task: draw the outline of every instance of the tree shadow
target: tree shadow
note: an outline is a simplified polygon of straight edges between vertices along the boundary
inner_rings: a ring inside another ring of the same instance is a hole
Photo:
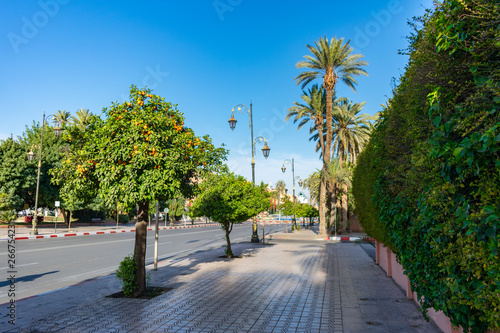
[[[50,271],[52,272],[48,272],[40,274],[36,274],[18,277],[16,275],[15,282],[15,283],[24,282],[30,282],[35,280],[43,276],[56,273],[60,271]],[[0,282],[0,288],[10,286],[11,282],[10,280],[8,280]],[[7,274],[7,278],[9,277]]]

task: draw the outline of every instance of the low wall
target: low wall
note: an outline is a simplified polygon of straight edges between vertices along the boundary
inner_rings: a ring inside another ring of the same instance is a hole
[[[419,304],[416,293],[412,292],[410,282],[408,278],[404,273],[404,270],[397,260],[396,255],[387,247],[382,243],[376,241],[376,256],[379,260],[378,264],[387,274],[387,276],[392,277],[395,282],[404,290],[408,299],[413,299],[418,304]],[[441,330],[445,333],[463,333],[463,328],[454,328],[448,317],[446,317],[442,311],[437,312],[433,309],[428,309],[428,315]]]
[[[352,232],[364,232],[363,228],[362,228],[356,215],[350,215],[349,218],[349,230]]]

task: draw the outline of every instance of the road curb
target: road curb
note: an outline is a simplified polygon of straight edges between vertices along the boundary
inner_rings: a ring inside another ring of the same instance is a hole
[[[53,238],[66,237],[85,236],[90,235],[111,234],[131,232],[135,232],[137,230],[133,229],[123,230],[93,231],[85,232],[75,232],[60,234],[35,235],[31,236],[18,236],[13,238],[16,240],[21,240],[42,239]],[[183,229],[192,228],[206,227],[211,226],[219,226],[219,223],[208,223],[210,224],[192,225],[183,226],[165,227],[160,227],[159,230]],[[265,222],[264,225],[281,224],[285,222],[271,221],[269,222]],[[11,239],[9,236],[5,236],[1,238],[0,237],[0,241]],[[148,228],[148,232],[154,230],[154,228]]]
[[[332,240],[347,241],[355,242],[353,241],[366,241],[375,242],[375,240],[374,238],[364,237],[354,236],[356,237],[340,236],[332,236],[328,239]]]
[[[45,239],[48,238],[70,237],[79,236],[95,235],[106,234],[111,234],[131,232],[135,232],[137,230],[133,229],[123,230],[124,229],[120,230],[95,231],[83,232],[75,232],[60,234],[37,235],[29,236],[22,236],[14,237],[15,240]],[[218,223],[210,223],[212,224],[195,225],[185,226],[165,227],[161,227],[158,229],[163,230],[178,229],[195,228],[211,226],[218,226]],[[7,240],[12,238],[6,237],[2,237],[0,240]],[[148,231],[152,231],[155,228],[148,228]]]

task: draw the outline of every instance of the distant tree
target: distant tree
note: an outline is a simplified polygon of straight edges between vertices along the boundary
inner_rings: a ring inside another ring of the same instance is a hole
[[[71,123],[73,118],[71,115],[71,113],[65,110],[58,110],[54,115],[52,121],[61,125],[61,127],[65,128],[67,125]]]
[[[31,175],[28,171],[28,162],[26,157],[27,147],[21,145],[19,141],[9,138],[0,142],[0,192],[5,194],[4,202],[6,206],[20,210],[33,183],[33,178],[36,182],[36,174]]]
[[[319,204],[320,189],[321,175],[321,170],[317,170],[311,174],[305,179],[303,184],[304,188],[307,188],[309,192],[313,203],[315,203]]]
[[[275,186],[276,191],[278,194],[278,205],[279,205],[281,201],[281,197],[282,197],[285,191],[286,187],[286,185],[284,181],[282,180],[278,180]]]
[[[38,162],[40,151],[40,141],[42,129],[41,124],[33,122],[32,127],[27,127],[24,133],[17,141],[10,138],[0,142],[0,192],[8,193],[11,207],[18,210],[22,209],[24,202],[31,207],[35,204]],[[55,136],[51,127],[46,124],[44,131],[43,146],[41,160],[40,179],[40,183],[38,199],[39,204],[38,207],[54,207],[54,202],[59,199],[59,187],[50,183],[50,177],[47,172],[61,160],[62,154],[65,150],[66,146],[61,139]],[[35,154],[35,161],[29,162],[26,154],[32,149]]]
[[[181,219],[183,214],[185,214],[186,198],[184,197],[179,193],[180,194],[175,195],[175,197],[167,201],[168,206],[169,210],[169,216],[170,216],[172,220],[176,220],[177,221]]]
[[[297,215],[300,205],[299,203],[295,203],[290,200],[289,197],[285,197],[281,204],[280,204],[279,208],[284,215],[289,216],[293,216],[293,223],[295,223],[295,215]]]
[[[91,123],[92,115],[92,113],[87,109],[83,109],[83,108],[76,111],[76,116],[71,116],[72,121],[74,125],[75,126],[79,127],[81,130],[85,130],[87,126]]]
[[[329,225],[330,232],[334,227],[337,216],[340,216],[340,223],[337,223],[337,228],[340,233],[345,233],[347,229],[348,206],[347,203],[347,188],[351,186],[351,169],[349,168],[343,167],[338,159],[332,159],[328,167],[328,175],[327,173],[329,190],[331,194],[329,198],[330,214],[330,227]]]
[[[312,206],[308,204],[302,204],[298,210],[298,216],[306,218],[309,218],[309,224],[312,225],[312,219],[315,217],[319,217],[319,211],[315,208]]]
[[[196,217],[209,216],[215,221],[219,223],[224,231],[227,244],[226,251],[227,258],[233,258],[233,253],[231,248],[230,235],[234,224],[243,222],[263,211],[267,209],[269,196],[264,185],[257,186],[248,181],[243,177],[229,173],[227,174],[217,174],[209,176],[203,182],[201,186],[201,193],[193,203],[190,214]]]

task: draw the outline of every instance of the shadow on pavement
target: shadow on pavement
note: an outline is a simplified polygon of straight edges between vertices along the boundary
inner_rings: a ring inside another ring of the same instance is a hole
[[[50,271],[52,272],[48,272],[41,274],[29,275],[20,277],[16,277],[15,280],[16,283],[21,282],[28,282],[33,281],[43,276],[56,273],[60,271]],[[10,280],[6,280],[8,281],[0,282],[0,288],[3,287],[9,286],[11,284]]]

